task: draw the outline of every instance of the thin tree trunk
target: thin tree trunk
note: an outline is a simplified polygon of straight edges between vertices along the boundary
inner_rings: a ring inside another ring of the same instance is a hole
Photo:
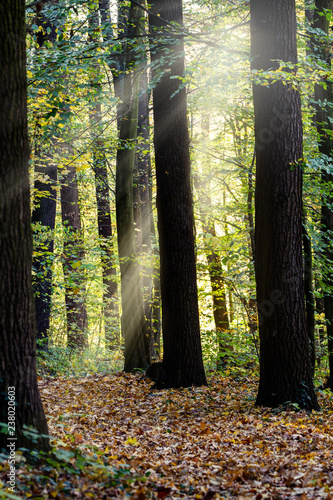
[[[213,240],[216,236],[215,226],[213,221],[209,215],[209,209],[211,209],[211,203],[210,198],[207,193],[207,187],[201,182],[201,187],[196,180],[196,189],[201,199],[200,214],[202,225],[203,234],[211,236],[210,242],[205,237],[205,252],[208,264],[208,270],[212,289],[213,309],[214,319],[218,341],[218,347],[219,351],[217,365],[218,369],[224,368],[228,361],[228,355],[233,349],[230,337],[230,329],[223,273],[220,257],[213,249]]]
[[[129,15],[129,25],[130,35],[134,38],[127,43],[127,69],[129,70],[124,79],[124,87],[122,111],[119,134],[119,144],[117,154],[116,181],[116,206],[118,245],[121,275],[122,321],[122,331],[125,342],[125,361],[124,370],[130,372],[138,368],[146,368],[149,363],[149,345],[147,327],[145,319],[136,245],[133,200],[133,176],[138,124],[138,102],[140,78],[140,73],[134,68],[133,70],[135,42],[134,37],[140,35],[142,29],[141,25],[142,11],[138,5],[132,3]]]
[[[0,4],[0,49],[2,65],[0,76],[0,264],[0,401],[0,427],[5,426],[0,432],[0,450],[9,453],[21,448],[45,450],[50,450],[47,424],[38,389],[36,367],[36,325],[32,289],[31,271],[32,261],[32,242],[29,183],[29,154],[27,114],[26,46],[25,5],[24,0],[2,0]],[[25,427],[32,427],[37,432],[37,436],[27,432]]]
[[[160,265],[158,243],[157,239],[153,214],[152,210],[150,214],[151,226],[152,252],[153,256],[153,267],[152,271],[153,277],[153,291],[151,317],[151,350],[150,354],[152,359],[161,358],[161,335],[162,331],[161,316],[161,298],[160,275]],[[152,182],[150,185],[150,198],[152,201]]]
[[[193,227],[194,223],[190,175],[189,136],[188,132],[186,94],[185,88],[179,88],[179,79],[184,75],[184,50],[183,37],[179,31],[171,34],[174,44],[170,40],[170,21],[182,26],[182,0],[155,0],[151,6],[149,18],[151,38],[151,54],[154,78],[161,72],[153,92],[155,161],[156,165],[158,222],[160,255],[163,339],[163,364],[156,381],[156,388],[198,386],[207,384],[203,365],[200,334]]]
[[[110,194],[108,176],[108,169],[104,143],[102,125],[101,127],[102,117],[101,105],[98,101],[100,96],[99,87],[99,67],[97,62],[95,68],[95,81],[91,81],[92,92],[95,87],[96,93],[93,97],[93,101],[90,105],[90,114],[89,112],[92,142],[93,168],[95,179],[95,183],[99,240],[99,244],[101,252],[101,260],[103,284],[103,306],[105,330],[105,344],[107,348],[113,349],[119,345],[119,309],[117,301],[118,288],[117,281],[117,273],[114,263],[114,248],[111,218],[110,199]],[[98,19],[98,1],[90,1],[89,27],[90,33],[89,37],[90,42],[94,42],[95,35],[98,31],[99,24]]]
[[[109,349],[113,349],[119,345],[119,318],[118,295],[117,272],[114,263],[114,237],[112,229],[107,164],[105,154],[103,141],[98,141],[94,143],[93,158],[95,179],[98,227],[99,243],[102,254],[101,257],[104,290],[103,295],[103,300],[105,327],[105,344]]]
[[[70,349],[82,348],[87,347],[87,314],[85,302],[84,272],[82,264],[84,256],[83,242],[77,180],[75,166],[69,165],[63,174],[61,180],[61,203],[62,221],[64,229],[63,266],[65,285],[65,297],[67,320],[67,344]]]
[[[124,370],[130,372],[137,368],[146,368],[149,363],[149,343],[147,327],[145,320],[142,291],[137,256],[134,220],[133,177],[135,154],[137,139],[138,111],[139,79],[138,68],[133,68],[135,57],[135,37],[141,33],[143,11],[136,3],[132,2],[129,10],[124,2],[118,1],[118,34],[124,36],[121,53],[114,57],[111,52],[107,62],[112,72],[115,95],[119,100],[117,106],[117,124],[119,132],[119,144],[117,154],[116,181],[116,208],[118,243],[118,250],[120,261],[122,317],[121,328],[125,343],[125,361]],[[104,27],[111,24],[109,0],[99,0],[103,30],[103,40],[115,44],[111,30]],[[125,76],[126,68],[131,71]]]
[[[138,140],[135,167],[134,198],[134,212],[136,236],[139,261],[141,261],[140,272],[142,276],[142,288],[144,296],[144,306],[149,338],[150,357],[154,359],[158,356],[158,349],[154,347],[160,342],[155,338],[154,317],[154,305],[157,313],[159,290],[154,291],[154,283],[159,287],[159,282],[154,279],[153,259],[152,250],[152,236],[155,232],[153,215],[152,198],[152,177],[150,153],[149,112],[149,103],[148,78],[146,64],[146,60],[141,70],[138,109]]]
[[[253,91],[255,119],[256,161],[255,220],[255,264],[260,341],[260,380],[256,405],[274,407],[287,402],[292,402],[305,409],[319,409],[314,390],[306,324],[303,279],[302,252],[302,172],[298,163],[302,156],[302,127],[300,97],[298,92],[290,86],[279,81],[267,87],[254,85]],[[297,63],[295,2],[280,0],[250,0],[252,68],[258,70],[277,68],[277,60]]]
[[[199,206],[202,229],[205,236],[205,252],[208,264],[208,269],[212,290],[213,308],[213,312],[216,329],[218,349],[217,369],[224,369],[228,360],[228,355],[233,348],[230,339],[230,329],[222,265],[220,257],[214,250],[214,238],[216,238],[216,233],[214,221],[211,215],[212,209],[211,196],[210,198],[208,183],[204,176],[211,176],[208,156],[207,158],[209,134],[209,115],[202,116],[202,125],[203,147],[205,156],[203,162],[204,171],[200,180],[198,175],[194,177],[194,185],[199,197]]]
[[[117,273],[114,263],[114,236],[112,230],[109,189],[106,157],[104,149],[104,144],[102,140],[95,140],[93,146],[93,167],[95,178],[96,197],[98,221],[99,244],[101,251],[101,260],[104,290],[103,293],[103,302],[105,325],[105,338],[106,346],[110,349],[114,349],[119,343],[119,317],[118,296]]]
[[[156,258],[157,265],[154,266],[153,273],[153,296],[151,318],[151,328],[152,332],[151,341],[151,349],[150,353],[151,359],[160,358],[161,354],[161,301],[160,278],[160,271],[157,259]]]
[[[231,281],[227,286],[228,293],[229,307],[229,324],[232,323],[235,314],[234,309],[233,290],[233,286]],[[228,224],[226,215],[223,219],[223,220],[225,235],[228,236]],[[226,207],[226,194],[224,189],[223,192],[223,206]],[[227,262],[227,274],[230,275],[230,271],[231,267],[229,259]]]

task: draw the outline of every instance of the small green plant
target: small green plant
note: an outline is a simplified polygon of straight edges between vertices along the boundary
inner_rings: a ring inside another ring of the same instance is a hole
[[[112,373],[123,369],[123,355],[121,350],[112,351],[106,351],[105,349],[96,347],[96,348],[91,347],[83,350],[71,350],[65,347],[53,346],[46,352],[40,352],[37,357],[37,365],[38,375],[46,377],[56,377],[60,376],[69,377],[81,377],[95,373]]]

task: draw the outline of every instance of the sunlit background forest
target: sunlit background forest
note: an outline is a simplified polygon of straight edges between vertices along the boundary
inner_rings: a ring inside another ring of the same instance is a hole
[[[145,316],[150,335],[150,353],[153,360],[163,357],[159,276],[159,261],[153,139],[154,129],[151,93],[161,73],[168,71],[164,60],[152,65],[149,52],[147,12],[142,10],[142,31],[133,38],[129,37],[125,21],[130,2],[110,2],[111,11],[100,9],[103,2],[71,0],[61,1],[47,2],[36,15],[35,6],[27,9],[28,116],[31,153],[31,181],[34,246],[33,276],[38,328],[38,366],[41,373],[80,375],[91,372],[123,369],[123,339],[121,333],[120,271],[117,238],[115,192],[117,150],[136,147],[133,189],[133,207],[141,288],[144,294]],[[279,69],[260,73],[251,70],[249,1],[184,0],[185,75],[179,79],[179,88],[186,88],[187,94],[195,225],[194,229],[202,348],[206,370],[257,370],[259,345],[254,270],[254,202],[255,168],[252,91],[253,82],[269,85],[271,81],[282,80],[299,88],[302,101],[304,136],[304,156],[302,163],[304,178],[304,236],[311,242],[313,262],[311,283],[315,302],[315,336],[317,364],[321,379],[327,371],[326,335],[323,305],[323,273],[329,264],[323,257],[323,240],[321,228],[321,206],[325,190],[320,175],[324,158],[318,152],[317,128],[314,119],[314,85],[331,78],[328,62],[319,60],[309,47],[310,37],[317,36],[327,47],[331,42],[330,36],[310,28],[312,1],[297,1],[298,39],[298,58],[297,73],[281,61]],[[131,70],[140,73],[139,104],[138,136],[121,145],[118,138],[119,100],[115,82]]]

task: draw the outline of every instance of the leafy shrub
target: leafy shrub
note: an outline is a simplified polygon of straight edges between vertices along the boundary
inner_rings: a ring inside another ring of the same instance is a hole
[[[112,373],[123,369],[123,353],[119,350],[110,352],[98,347],[92,347],[82,350],[71,350],[65,347],[53,346],[46,352],[39,352],[37,358],[37,367],[38,375],[42,376],[53,377],[61,376],[70,377],[82,377],[88,374],[97,373]]]

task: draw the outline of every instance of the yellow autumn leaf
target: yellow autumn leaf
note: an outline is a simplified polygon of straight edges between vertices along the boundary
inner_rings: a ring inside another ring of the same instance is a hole
[[[133,438],[129,437],[125,442],[125,444],[129,444],[133,446],[138,446],[139,444],[136,438],[135,437]]]

